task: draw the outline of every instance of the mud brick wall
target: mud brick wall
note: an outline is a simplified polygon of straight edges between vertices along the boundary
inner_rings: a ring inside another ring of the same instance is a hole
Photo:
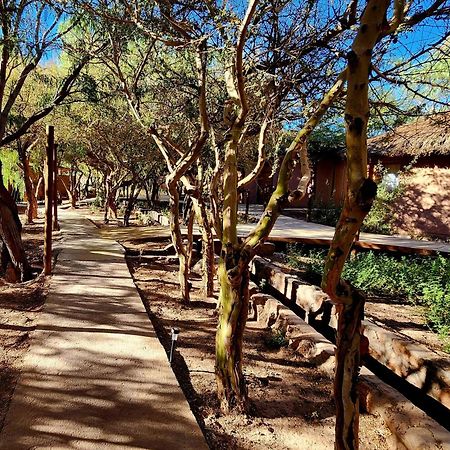
[[[399,233],[414,236],[429,236],[445,238],[450,237],[450,167],[417,167],[412,170],[401,178],[400,185],[403,188],[403,192],[393,208],[395,212],[395,227]]]

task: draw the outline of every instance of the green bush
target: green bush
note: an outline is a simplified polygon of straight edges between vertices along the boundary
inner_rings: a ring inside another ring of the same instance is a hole
[[[392,256],[368,252],[359,254],[348,259],[344,268],[343,277],[358,288],[369,294],[376,294],[387,295],[416,304],[426,306],[426,316],[429,326],[441,335],[448,338],[450,327],[450,258],[441,256],[431,257],[403,256],[399,258]],[[288,249],[288,260],[290,265],[295,268],[301,269],[309,273],[322,275],[326,251],[302,251],[301,247],[291,245]],[[448,345],[450,351],[450,340]]]
[[[265,344],[269,349],[273,349],[274,350],[279,349],[288,345],[288,341],[286,337],[286,335],[284,331],[280,329],[274,329],[276,330],[271,330],[264,340]]]
[[[394,225],[393,225],[395,217],[393,209],[393,205],[395,201],[401,194],[401,188],[398,187],[390,191],[383,183],[379,183],[377,191],[377,195],[370,211],[366,217],[361,227],[362,232],[366,232],[391,235],[395,233]]]
[[[335,227],[340,215],[342,208],[332,205],[317,204],[312,208],[311,212],[311,216],[310,218],[313,223],[317,223],[330,226]]]

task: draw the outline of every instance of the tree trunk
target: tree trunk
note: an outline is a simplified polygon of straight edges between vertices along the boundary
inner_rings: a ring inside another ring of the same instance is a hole
[[[108,204],[109,208],[113,215],[115,219],[118,219],[117,197],[117,195],[118,189],[111,188],[110,193]]]
[[[76,207],[79,196],[78,193],[78,189],[76,177],[76,171],[72,167],[70,177],[70,191],[66,189],[68,193],[70,201],[71,207],[71,208],[75,209]]]
[[[77,190],[75,189],[73,190],[71,190],[70,195],[69,194],[70,200],[71,208],[75,209],[77,204],[78,199]]]
[[[83,190],[84,192],[84,198],[88,198],[90,185],[91,185],[92,172],[90,171],[87,177],[85,185]]]
[[[212,231],[206,209],[206,206],[200,193],[199,198],[193,198],[193,204],[202,236],[202,279],[203,291],[206,296],[212,297],[214,293],[214,277],[215,273],[214,258],[214,244]]]
[[[342,212],[326,259],[322,283],[322,288],[338,306],[339,313],[337,335],[336,363],[334,388],[336,407],[335,450],[351,450],[359,448],[359,400],[357,386],[360,364],[361,322],[364,309],[364,300],[359,292],[341,279],[342,271],[356,236],[365,217],[370,210],[376,194],[376,183],[367,177],[367,124],[369,116],[368,90],[372,51],[374,46],[386,28],[386,13],[390,0],[369,0],[361,18],[361,24],[351,50],[347,55],[348,65],[347,95],[345,110],[347,161],[347,189]]]
[[[219,310],[219,320],[216,337],[216,365],[215,369],[218,394],[221,404],[221,410],[226,414],[232,409],[243,413],[247,412],[247,390],[245,381],[242,371],[243,337],[248,314],[249,290],[249,273],[248,266],[236,275],[236,261],[234,257],[228,264],[222,259],[219,264],[218,272],[220,281]],[[233,270],[227,270],[227,266]]]
[[[170,211],[170,226],[172,241],[179,260],[179,279],[181,296],[184,303],[190,303],[190,294],[191,284],[189,280],[190,269],[189,264],[189,259],[183,242],[179,220],[179,196],[177,187],[177,183],[170,178],[168,174],[168,190],[170,202],[169,201]]]
[[[136,203],[137,198],[139,194],[139,188],[136,184],[132,184],[130,191],[130,195],[129,195],[126,208],[124,214],[124,224],[127,228],[129,225],[130,217]]]
[[[36,219],[38,215],[38,206],[37,202],[36,193],[31,177],[31,171],[29,157],[27,154],[21,160],[23,168],[25,189],[27,198],[27,211],[26,209],[27,224],[32,224],[34,219]]]
[[[187,257],[187,265],[189,268],[192,267],[193,245],[193,231],[195,215],[195,214],[192,208],[189,213],[189,216],[187,222],[187,243],[186,247]]]
[[[10,277],[10,281],[26,281],[31,279],[31,271],[26,256],[21,237],[22,226],[18,214],[17,208],[13,200],[7,190],[4,186],[1,171],[1,161],[0,164],[0,237],[4,244],[8,252],[7,258],[4,251],[2,259],[6,269]]]
[[[109,205],[111,193],[111,181],[109,176],[107,175],[105,178],[105,195],[104,216],[104,223],[107,224],[109,223]]]
[[[62,177],[60,177],[60,179],[65,189],[67,194],[72,208],[75,208],[76,206],[76,198],[73,197],[73,193],[72,192],[71,187],[69,188]]]
[[[151,193],[151,204],[154,206],[157,202],[159,190],[159,186],[158,181],[157,179],[154,179],[152,184]]]
[[[143,186],[145,191],[147,203],[147,207],[150,208],[153,206],[149,189],[148,183],[146,180]]]

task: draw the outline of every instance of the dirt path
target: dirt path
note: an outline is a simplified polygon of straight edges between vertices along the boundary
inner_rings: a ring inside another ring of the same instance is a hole
[[[76,214],[67,211],[61,214],[61,225],[64,236],[56,270],[52,278],[47,302],[38,322],[37,330],[33,334],[30,348],[25,358],[21,377],[15,391],[0,440],[0,448],[10,450],[35,448],[120,449],[201,449],[206,447],[202,434],[169,365],[164,351],[147,316],[130,276],[119,245],[100,237],[94,225]]]
[[[225,416],[221,414],[217,398],[214,372],[215,352],[215,334],[217,323],[214,299],[206,299],[200,292],[200,276],[193,277],[192,305],[184,306],[180,301],[176,265],[152,263],[140,263],[133,257],[128,262],[150,317],[163,344],[168,348],[170,344],[170,327],[179,327],[180,333],[174,360],[174,370],[204,431],[211,449],[218,450],[287,450],[332,449],[334,445],[334,406],[332,390],[333,380],[312,361],[284,347],[276,348],[279,336],[273,336],[254,322],[248,322],[245,337],[245,351],[244,372],[248,384],[251,406],[250,415]],[[387,443],[390,433],[380,417],[362,413],[360,438],[362,450],[386,450],[392,448]]]

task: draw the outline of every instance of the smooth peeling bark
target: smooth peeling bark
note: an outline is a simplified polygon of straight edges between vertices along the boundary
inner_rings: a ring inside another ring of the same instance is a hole
[[[246,410],[247,391],[242,371],[242,340],[248,312],[248,266],[255,253],[256,248],[266,240],[282,208],[292,199],[297,199],[306,193],[306,188],[310,178],[310,172],[306,149],[307,139],[327,110],[342,92],[345,81],[346,73],[344,72],[339,75],[337,82],[325,96],[317,109],[293,141],[281,165],[277,186],[258,224],[241,245],[237,243],[237,184],[236,151],[242,124],[235,125],[231,132],[225,151],[222,250],[221,258],[223,262],[220,267],[219,324],[216,337],[216,379],[218,387],[218,394],[222,410],[226,413],[233,409]],[[297,192],[289,193],[289,182],[297,163],[301,164],[303,175]]]
[[[216,337],[216,364],[215,369],[218,392],[222,412],[226,414],[233,410],[244,413],[247,411],[247,390],[242,368],[243,346],[243,336],[248,314],[249,290],[249,272],[248,267],[241,272],[237,272],[234,276],[226,266],[235,268],[236,260],[220,260],[218,271],[220,284],[219,305],[219,320]]]
[[[2,169],[1,160],[0,163],[0,238],[3,242],[2,255],[2,268],[8,272],[9,281],[15,282],[18,281],[26,281],[31,279],[31,270],[26,255],[22,241],[21,235],[22,229],[22,225],[19,218],[17,207],[10,194],[3,184]]]
[[[359,369],[361,365],[360,357],[361,339],[361,321],[363,317],[365,300],[363,296],[353,291],[351,304],[341,304],[337,305],[338,317],[336,348],[336,361],[334,385],[334,391],[336,402],[336,422],[335,449],[357,449],[359,445],[358,433],[359,427],[359,406],[358,383]]]
[[[3,198],[0,198],[0,237],[7,249],[8,255],[4,260],[6,267],[3,268],[8,270],[8,264],[10,268],[8,276],[10,282],[25,281],[31,279],[31,271],[26,256],[21,237],[21,227],[17,212],[10,208],[8,202],[3,201]]]
[[[193,249],[193,229],[194,225],[195,215],[194,211],[191,209],[188,216],[187,225],[187,239],[186,250],[188,257],[187,264],[190,269],[192,267]]]
[[[237,207],[238,203],[237,184],[238,180],[236,155],[239,138],[243,128],[241,124],[236,124],[232,128],[229,140],[226,145],[224,167],[222,237],[221,263],[219,265],[219,281],[220,285],[219,304],[219,321],[216,336],[216,365],[215,369],[218,395],[222,411],[227,414],[233,409],[239,412],[245,412],[247,408],[247,391],[242,369],[242,355],[243,337],[248,311],[248,267],[237,268],[240,252],[240,248],[237,241]]]
[[[387,26],[386,13],[390,0],[369,0],[363,14],[358,32],[351,49],[347,56],[348,61],[347,94],[345,113],[347,157],[347,189],[342,212],[326,259],[322,284],[323,289],[337,306],[339,316],[338,322],[335,379],[334,388],[336,408],[335,450],[357,449],[359,445],[359,403],[357,384],[360,367],[361,324],[364,308],[364,300],[359,292],[350,285],[341,280],[341,274],[355,238],[365,217],[370,210],[376,194],[376,184],[367,177],[367,124],[369,116],[368,87],[372,53],[373,48]]]

